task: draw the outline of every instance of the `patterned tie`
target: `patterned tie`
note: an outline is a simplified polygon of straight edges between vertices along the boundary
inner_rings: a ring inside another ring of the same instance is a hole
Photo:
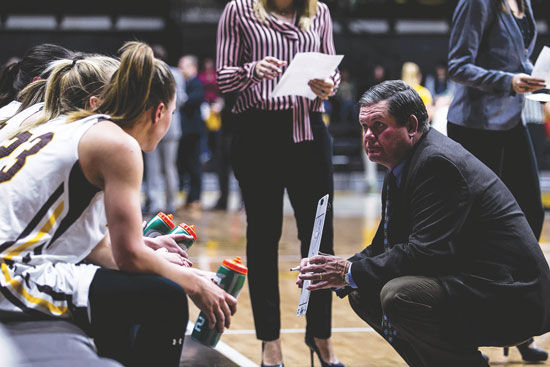
[[[388,228],[390,219],[391,209],[391,199],[395,197],[397,186],[396,176],[390,171],[387,176],[386,185],[386,198],[385,203],[383,231],[384,233],[384,245],[385,251],[389,251],[390,247]],[[383,337],[391,344],[397,335],[397,331],[393,328],[386,315],[384,314],[382,317],[381,327],[382,329]]]

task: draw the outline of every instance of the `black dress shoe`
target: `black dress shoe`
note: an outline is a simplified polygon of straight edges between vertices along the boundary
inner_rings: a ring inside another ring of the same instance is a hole
[[[317,346],[313,337],[309,338],[310,337],[306,337],[305,342],[306,344],[310,349],[311,366],[314,367],[314,353],[317,354],[318,359],[320,360],[321,364],[322,367],[346,367],[344,364],[340,363],[330,363],[323,360],[319,349]]]
[[[532,338],[524,343],[517,345],[517,347],[521,355],[523,360],[527,362],[539,362],[544,361],[548,359],[548,353],[544,350],[533,345],[534,339]]]

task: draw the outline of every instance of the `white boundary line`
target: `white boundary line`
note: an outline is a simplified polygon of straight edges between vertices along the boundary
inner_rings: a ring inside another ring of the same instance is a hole
[[[221,341],[219,341],[215,348],[215,350],[241,367],[258,367],[258,365],[253,362],[237,351],[225,343]],[[194,322],[188,322],[186,334],[187,337],[191,337],[190,336],[194,327]],[[224,334],[228,334],[227,330]]]
[[[369,333],[375,331],[371,328],[366,327],[362,328],[332,328],[330,332],[342,333],[365,332]],[[223,333],[229,335],[244,335],[255,334],[255,330],[228,330]],[[305,329],[280,329],[280,333],[286,334],[290,334],[305,333]]]

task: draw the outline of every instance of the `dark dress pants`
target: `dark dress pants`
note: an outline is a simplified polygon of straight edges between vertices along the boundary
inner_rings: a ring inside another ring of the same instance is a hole
[[[188,133],[182,135],[178,150],[178,170],[180,177],[180,188],[183,188],[184,176],[186,172],[189,176],[189,191],[186,199],[186,203],[199,202],[202,190],[202,165],[200,159],[200,151],[201,133]]]
[[[509,130],[498,131],[469,128],[449,123],[447,128],[448,136],[459,143],[495,172],[513,194],[520,207],[523,211],[530,226],[536,238],[540,239],[544,218],[544,209],[542,204],[540,184],[536,159],[528,130],[520,121],[517,126]]]
[[[268,341],[278,339],[280,330],[280,319],[278,277],[278,246],[282,230],[284,192],[286,188],[294,212],[301,244],[301,256],[307,258],[318,200],[326,194],[330,195],[320,248],[322,252],[333,254],[333,221],[332,208],[333,190],[332,139],[322,121],[320,113],[310,113],[310,117],[314,140],[294,143],[292,139],[292,111],[267,111],[251,110],[236,116],[237,126],[232,145],[232,162],[235,174],[240,186],[247,216],[247,251],[248,279],[257,337],[262,340]],[[312,292],[308,309],[306,334],[320,338],[330,338],[331,320],[331,290]]]
[[[404,276],[392,280],[386,283],[379,294],[375,291],[355,290],[349,294],[349,302],[355,312],[384,338],[389,339],[385,334],[382,324],[383,314],[387,317],[390,324],[397,332],[397,336],[393,336],[390,344],[411,367],[488,367],[487,363],[475,345],[461,345],[449,337],[450,330],[445,329],[445,316],[448,312],[446,295],[442,285],[437,279],[419,276]]]

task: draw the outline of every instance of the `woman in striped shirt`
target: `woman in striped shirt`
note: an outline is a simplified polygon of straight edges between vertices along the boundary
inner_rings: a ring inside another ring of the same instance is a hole
[[[330,14],[326,5],[315,0],[233,0],[228,3],[219,21],[217,47],[217,82],[222,93],[236,93],[236,100],[233,110],[237,125],[232,147],[232,164],[241,189],[247,215],[247,253],[249,272],[249,285],[257,337],[263,341],[262,365],[282,365],[278,280],[278,243],[281,235],[283,212],[283,196],[286,188],[295,214],[302,257],[307,257],[318,200],[325,194],[330,194],[330,203],[327,211],[320,251],[333,254],[332,198],[333,194],[332,140],[321,119],[323,100],[334,94],[339,81],[338,71],[325,80],[310,80],[309,85],[317,97],[313,100],[298,96],[270,97],[271,93],[282,73],[298,52],[335,53]],[[330,341],[331,325],[331,291],[312,292],[307,315],[306,342],[321,358],[324,366],[341,366],[333,352]]]

